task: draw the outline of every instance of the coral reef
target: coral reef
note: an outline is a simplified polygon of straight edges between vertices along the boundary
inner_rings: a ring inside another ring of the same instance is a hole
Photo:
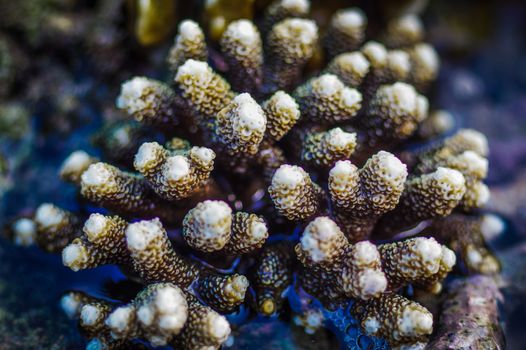
[[[138,75],[123,82],[115,106],[126,119],[101,130],[96,138],[102,154],[77,149],[64,160],[58,176],[77,190],[81,211],[71,212],[48,203],[40,205],[33,214],[20,216],[10,224],[9,237],[18,245],[36,245],[48,252],[61,253],[63,265],[75,272],[113,264],[142,290],[116,298],[73,291],[62,296],[61,305],[67,315],[77,319],[83,335],[90,340],[87,349],[119,349],[145,341],[153,346],[169,345],[176,349],[219,349],[239,327],[235,317],[272,316],[286,311],[289,294],[299,293],[310,307],[294,319],[308,333],[315,333],[324,322],[335,322],[336,317],[324,317],[346,307],[366,339],[383,338],[393,349],[424,348],[438,319],[412,297],[417,293],[441,294],[450,272],[494,274],[500,266],[486,244],[483,219],[479,212],[489,199],[489,189],[483,182],[488,172],[488,144],[483,134],[467,128],[451,132],[451,115],[444,111],[431,111],[426,95],[438,73],[439,59],[432,46],[424,42],[425,33],[420,19],[413,15],[395,18],[369,33],[366,13],[356,8],[338,9],[324,28],[308,17],[310,5],[307,0],[275,0],[254,20],[248,5],[236,10],[221,1],[206,2],[207,29],[190,19],[181,22],[167,58],[166,82]],[[172,6],[163,2],[135,2],[137,17],[134,29],[140,42],[154,44],[170,30]],[[448,318],[452,307],[447,305],[438,322],[447,331],[455,327]],[[495,310],[488,310],[488,322],[495,322]],[[323,68],[312,63],[323,56]],[[206,29],[216,43],[206,41]]]

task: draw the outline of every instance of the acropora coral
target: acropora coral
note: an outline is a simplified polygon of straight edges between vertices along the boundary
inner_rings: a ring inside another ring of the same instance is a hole
[[[209,41],[198,21],[182,20],[167,59],[167,81],[138,76],[123,82],[115,105],[129,120],[105,129],[96,139],[103,152],[98,156],[79,149],[64,160],[59,177],[77,187],[83,203],[89,203],[89,217],[46,203],[11,224],[10,237],[19,245],[36,244],[44,250],[62,254],[63,264],[75,272],[104,265],[117,265],[127,277],[143,285],[143,290],[130,300],[109,300],[72,290],[60,300],[65,313],[77,320],[82,333],[90,340],[88,349],[115,349],[139,340],[180,349],[219,349],[238,327],[228,316],[245,307],[251,315],[273,316],[283,311],[290,289],[302,294],[311,306],[294,319],[311,334],[325,321],[324,314],[348,306],[362,334],[385,339],[393,349],[423,349],[439,320],[412,297],[415,290],[434,295],[441,293],[450,273],[496,273],[500,265],[485,244],[479,210],[488,201],[489,191],[484,182],[488,169],[486,137],[473,129],[452,130],[453,119],[446,111],[432,111],[426,95],[439,71],[438,53],[426,42],[422,22],[416,15],[404,15],[369,31],[366,13],[357,8],[338,9],[323,30],[309,17],[309,0],[274,0],[261,15],[248,20],[253,14],[245,9],[222,13],[222,1],[207,1],[207,28],[213,39]],[[449,327],[452,304],[440,318],[440,327]],[[315,56],[324,58],[324,68],[308,66]],[[489,305],[487,322],[494,322],[494,309]],[[455,298],[463,298],[461,287],[454,287]],[[136,31],[146,31],[147,23],[137,23]],[[141,20],[152,21],[151,14],[141,14]],[[143,41],[150,42],[149,33],[143,32]]]

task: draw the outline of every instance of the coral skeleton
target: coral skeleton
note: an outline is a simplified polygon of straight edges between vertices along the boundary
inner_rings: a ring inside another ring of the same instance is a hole
[[[65,313],[78,321],[83,334],[89,339],[88,349],[117,349],[140,343],[189,350],[218,349],[230,344],[247,320],[259,315],[293,319],[311,334],[331,320],[330,312],[340,313],[349,307],[362,335],[385,339],[392,349],[423,349],[433,331],[433,314],[413,299],[420,292],[435,296],[448,289],[449,273],[498,273],[499,263],[484,240],[497,229],[477,211],[489,200],[489,189],[484,183],[488,170],[488,145],[485,136],[469,128],[453,132],[454,118],[447,110],[429,110],[428,92],[438,74],[440,62],[433,47],[425,42],[422,21],[415,15],[368,21],[365,12],[357,8],[335,9],[324,26],[309,18],[309,0],[274,0],[258,16],[249,9],[255,2],[215,1],[202,3],[208,23],[182,20],[168,55],[165,81],[136,75],[123,82],[116,103],[119,121],[100,131],[96,139],[101,153],[79,150],[66,157],[58,174],[78,190],[80,197],[78,214],[45,202],[32,215],[21,213],[9,226],[9,235],[17,245],[36,245],[49,252],[62,253],[63,264],[74,272],[115,264],[138,288],[114,298],[112,294],[98,298],[79,292],[68,292],[60,301]],[[301,294],[301,308],[291,301]]]
[[[448,289],[442,307],[443,311],[436,323],[437,327],[429,344],[430,348],[457,347],[488,348],[497,349],[506,347],[504,335],[501,328],[497,326],[500,321],[499,316],[498,303],[503,297],[497,286],[489,276],[476,275],[467,278],[454,281]]]

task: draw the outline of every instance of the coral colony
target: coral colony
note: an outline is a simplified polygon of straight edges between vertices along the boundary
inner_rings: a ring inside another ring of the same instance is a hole
[[[465,128],[446,136],[452,117],[445,111],[430,111],[426,93],[438,73],[439,60],[433,47],[423,42],[424,33],[420,19],[412,15],[391,20],[373,42],[366,39],[367,19],[361,9],[351,8],[338,10],[323,31],[308,17],[308,0],[276,0],[267,9],[260,23],[244,19],[229,22],[216,44],[207,44],[204,32],[195,21],[183,20],[167,59],[169,76],[165,82],[138,76],[124,82],[115,105],[145,129],[162,131],[164,138],[144,141],[128,136],[129,148],[135,147],[135,157],[111,164],[78,149],[63,162],[60,178],[77,186],[82,200],[102,209],[86,218],[48,203],[39,206],[32,217],[20,218],[11,225],[13,241],[21,245],[35,244],[49,252],[62,253],[63,264],[74,272],[114,263],[125,275],[145,286],[132,300],[111,301],[78,291],[67,292],[60,302],[65,313],[76,319],[91,349],[115,349],[137,341],[183,349],[219,349],[239,326],[228,318],[242,308],[264,317],[281,313],[292,289],[303,305],[293,320],[311,334],[324,325],[324,315],[348,306],[358,328],[367,336],[384,339],[392,349],[423,349],[439,319],[414,299],[416,294],[438,295],[453,268],[474,273],[495,273],[500,265],[485,245],[483,234],[491,225],[475,211],[486,203],[490,194],[483,182],[487,172],[487,140],[480,133]],[[324,54],[324,68],[312,68],[312,56]],[[103,151],[106,160],[119,159],[118,148]]]

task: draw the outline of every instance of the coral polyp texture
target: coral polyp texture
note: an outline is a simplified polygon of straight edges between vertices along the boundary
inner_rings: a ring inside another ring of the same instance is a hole
[[[438,319],[413,297],[419,292],[438,298],[453,274],[496,273],[501,266],[484,241],[485,222],[480,212],[490,195],[484,180],[488,171],[488,147],[485,135],[470,129],[454,130],[453,116],[444,110],[431,110],[426,95],[439,72],[440,61],[434,48],[425,41],[423,22],[415,15],[404,15],[368,29],[367,13],[357,8],[338,9],[323,26],[309,18],[309,0],[275,0],[253,20],[214,13],[214,22],[205,27],[193,20],[182,20],[167,56],[166,79],[137,76],[123,82],[115,106],[134,127],[112,129],[110,137],[98,137],[104,151],[77,150],[65,159],[58,175],[77,189],[81,209],[77,214],[47,203],[11,222],[9,235],[17,245],[36,245],[49,252],[62,254],[63,265],[75,272],[115,264],[127,278],[141,285],[142,290],[120,298],[93,296],[75,290],[63,296],[61,304],[67,315],[77,319],[81,331],[90,341],[87,349],[116,349],[139,343],[183,349],[219,349],[224,343],[234,344],[243,324],[257,315],[272,318],[294,308],[296,323],[313,333],[334,321],[337,310],[350,309],[358,334],[379,344],[383,338],[393,349],[422,349],[429,340]],[[299,295],[303,309],[298,313],[290,300]],[[215,35],[212,40],[205,36],[207,29]]]

